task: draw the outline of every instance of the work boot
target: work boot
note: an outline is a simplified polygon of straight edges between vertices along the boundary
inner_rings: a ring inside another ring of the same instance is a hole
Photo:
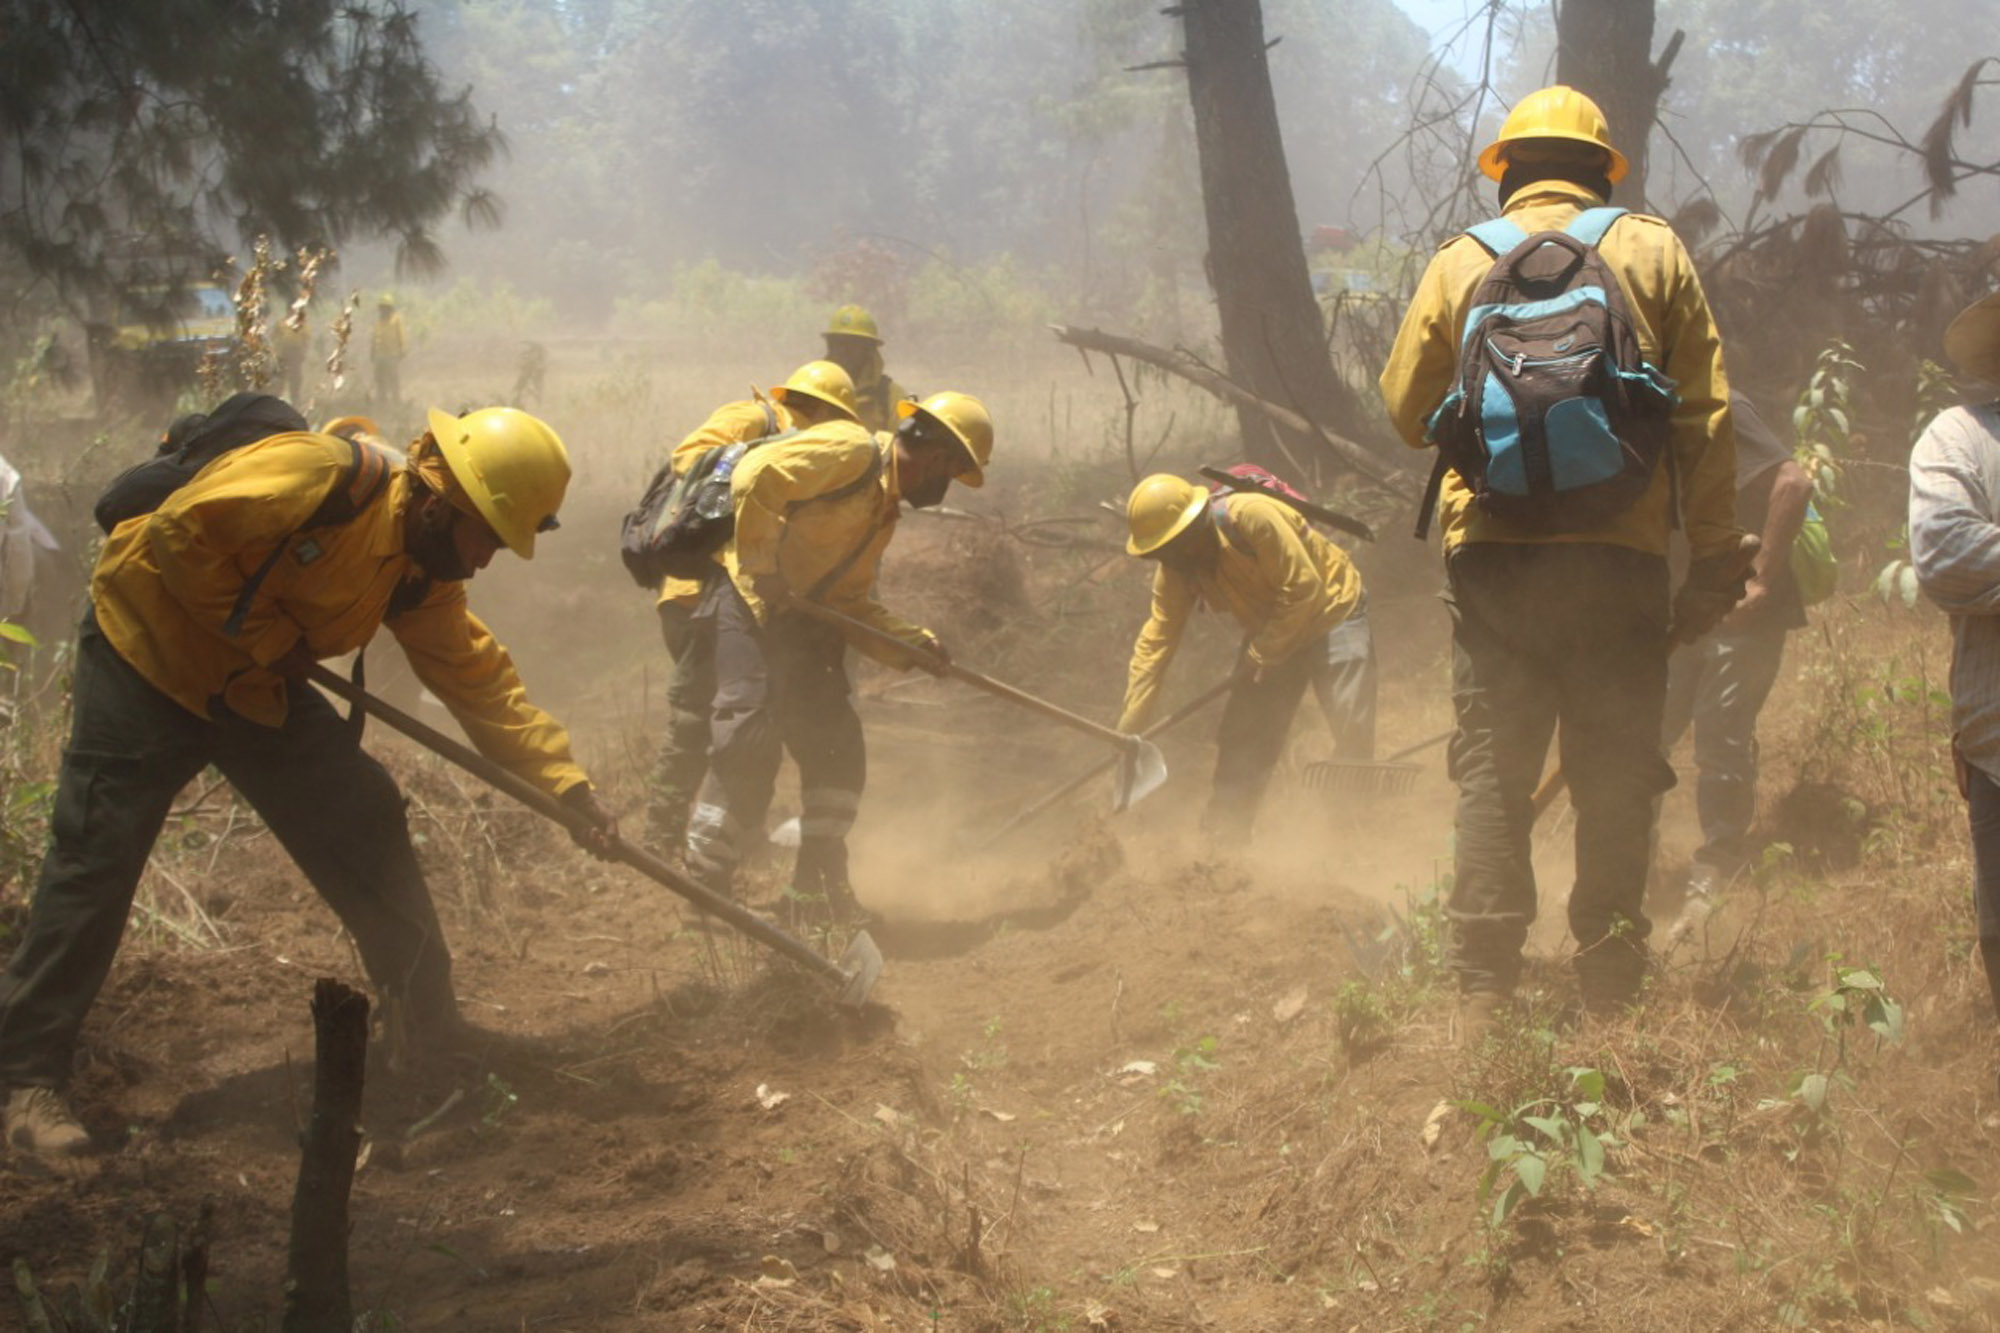
[[[862,929],[875,923],[876,917],[859,903],[848,880],[842,875],[839,879],[829,878],[825,883],[827,903],[834,924],[856,930]]]
[[[1671,952],[1700,930],[1713,910],[1725,878],[1718,868],[1697,862],[1690,868],[1685,887],[1685,897],[1681,911],[1667,933],[1665,943],[1667,951]]]
[[[1502,992],[1490,990],[1474,990],[1460,994],[1454,1018],[1454,1025],[1457,1044],[1461,1050],[1475,1051],[1498,1033],[1502,1018],[1509,1005],[1510,996]]]
[[[7,1143],[14,1149],[51,1162],[83,1155],[90,1146],[89,1135],[57,1091],[49,1087],[25,1086],[12,1089],[6,1101],[4,1117]]]
[[[1648,961],[1646,945],[1615,936],[1608,936],[1596,944],[1580,950],[1574,961],[1583,1011],[1588,1018],[1615,1019],[1621,1017],[1639,1001]]]

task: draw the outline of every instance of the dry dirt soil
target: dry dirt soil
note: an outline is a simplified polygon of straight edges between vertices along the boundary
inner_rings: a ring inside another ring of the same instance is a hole
[[[738,940],[708,933],[664,890],[579,855],[557,834],[375,728],[368,742],[403,779],[453,946],[466,1011],[491,1037],[469,1065],[370,1070],[350,1248],[355,1302],[380,1328],[462,1330],[1984,1327],[2000,1255],[1990,1202],[2000,1179],[2000,1118],[1958,911],[1964,851],[1953,843],[1773,884],[1626,1026],[1568,1026],[1559,927],[1567,825],[1552,820],[1530,1016],[1486,1064],[1454,1054],[1449,997],[1428,966],[1430,899],[1449,863],[1450,790],[1435,749],[1407,795],[1340,800],[1299,781],[1323,734],[1309,706],[1252,848],[1206,846],[1196,833],[1213,721],[1193,725],[1168,750],[1176,781],[1135,813],[1112,819],[1101,787],[987,852],[969,845],[1033,793],[1094,758],[1086,743],[937,682],[861,676],[873,771],[855,872],[889,965],[866,1009],[842,1012],[811,979]],[[196,786],[164,839],[120,961],[87,1029],[75,1101],[102,1149],[76,1178],[51,1178],[0,1158],[0,1254],[23,1257],[45,1288],[81,1283],[102,1250],[120,1287],[143,1219],[216,1206],[207,1328],[276,1327],[300,1127],[310,1104],[314,978],[361,979],[352,948],[248,810]],[[642,607],[598,573],[592,595],[489,596],[500,632],[563,710],[634,823],[660,677]],[[931,611],[974,661],[1107,714],[1142,600],[1128,573],[1103,590],[1117,622],[1078,638],[1048,592],[1090,562],[979,562],[987,598],[1038,607],[1032,641],[1000,643],[967,599]],[[1431,1115],[1445,1097],[1568,1116],[1611,1139],[1605,1172],[1590,1183],[1554,1148],[1546,1193],[1495,1224],[1475,1114]],[[1427,591],[1383,582],[1374,607],[1384,667],[1384,749],[1424,739],[1446,724],[1443,615]],[[1911,1029],[1896,1046],[1826,1022],[1827,951],[1881,964]],[[1807,745],[1831,639],[1782,687],[1772,750]],[[1233,632],[1212,625],[1176,672],[1178,698],[1226,663]],[[1791,1081],[1805,1067],[1830,1071],[1830,1111],[1802,1107]],[[897,548],[906,568],[975,538],[934,534]],[[1572,1092],[1579,1067],[1608,1075],[1601,1098]],[[1672,806],[1668,857],[1685,854],[1685,811]],[[922,601],[908,577],[892,575],[887,600]]]

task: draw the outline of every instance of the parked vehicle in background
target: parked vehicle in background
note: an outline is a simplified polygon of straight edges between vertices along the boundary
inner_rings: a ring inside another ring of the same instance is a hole
[[[217,281],[141,283],[124,288],[109,302],[108,318],[88,324],[92,381],[100,411],[169,412],[181,391],[196,384],[198,368],[207,355],[228,353],[236,337],[236,318],[228,288]]]

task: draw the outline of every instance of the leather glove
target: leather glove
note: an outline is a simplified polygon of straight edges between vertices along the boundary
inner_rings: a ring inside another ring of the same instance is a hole
[[[1752,534],[1740,534],[1735,548],[1693,561],[1673,601],[1669,640],[1672,645],[1692,644],[1716,628],[1743,597],[1762,543]]]
[[[587,831],[571,830],[572,841],[599,860],[614,860],[619,835],[617,819],[611,810],[603,804],[589,783],[581,783],[567,790],[561,797],[562,802],[591,821],[596,827]]]
[[[909,655],[908,664],[939,678],[947,676],[951,660],[949,652],[937,635],[929,631],[921,631],[922,638]]]

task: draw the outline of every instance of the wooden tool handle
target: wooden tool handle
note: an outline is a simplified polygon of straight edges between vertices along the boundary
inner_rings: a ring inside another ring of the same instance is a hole
[[[1007,684],[953,662],[941,661],[936,655],[909,644],[887,632],[819,603],[795,598],[783,604],[783,609],[802,613],[826,623],[936,664],[945,674],[1017,705],[1121,747],[1131,739],[1124,734]]]
[[[586,815],[467,747],[319,665],[308,668],[307,679],[361,709],[422,746],[575,833],[585,835],[598,831],[598,825]],[[730,899],[688,879],[651,854],[617,837],[610,845],[613,857],[708,912],[832,981],[845,984],[847,976],[837,965],[778,927]]]

